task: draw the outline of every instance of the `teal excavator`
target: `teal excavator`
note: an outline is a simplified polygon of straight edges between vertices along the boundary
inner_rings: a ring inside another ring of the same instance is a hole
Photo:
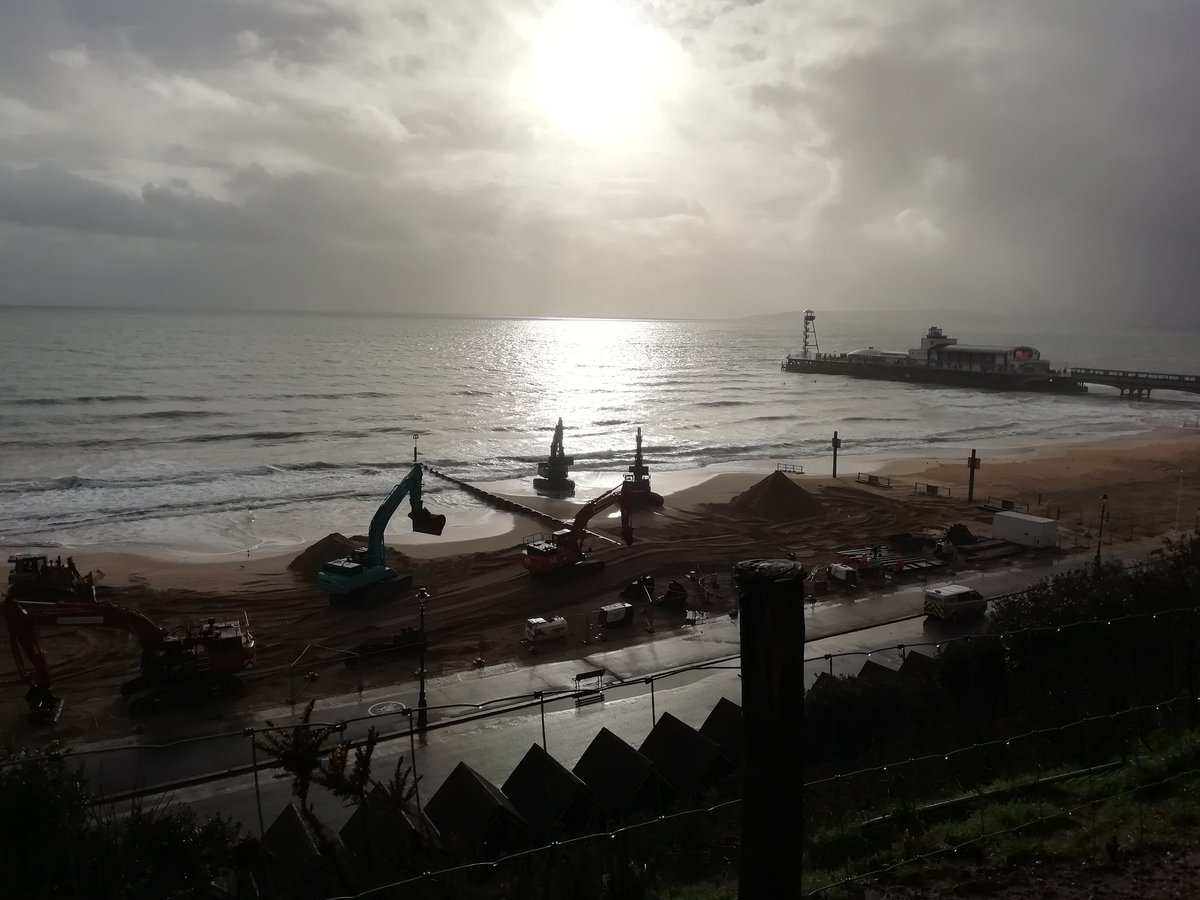
[[[318,587],[328,593],[331,605],[362,600],[376,587],[385,583],[394,583],[401,576],[385,564],[384,532],[393,515],[405,497],[409,498],[411,510],[408,514],[415,532],[436,535],[441,535],[446,523],[446,515],[434,514],[424,508],[421,501],[422,466],[415,463],[407,476],[395,487],[373,516],[369,529],[368,546],[354,550],[350,557],[333,560],[324,564],[318,574]]]

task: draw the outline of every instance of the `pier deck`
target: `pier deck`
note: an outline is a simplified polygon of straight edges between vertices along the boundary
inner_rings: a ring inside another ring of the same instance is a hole
[[[1088,383],[1101,384],[1118,388],[1122,395],[1149,397],[1152,389],[1200,393],[1200,376],[1194,375],[1148,372],[1095,368],[1070,368],[1070,375],[1077,380]]]

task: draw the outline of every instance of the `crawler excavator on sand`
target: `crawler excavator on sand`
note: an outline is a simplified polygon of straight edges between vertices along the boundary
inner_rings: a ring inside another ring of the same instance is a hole
[[[568,572],[579,573],[603,568],[603,560],[588,558],[583,543],[588,534],[587,525],[593,516],[616,503],[620,506],[622,539],[627,546],[633,543],[632,516],[634,501],[630,487],[631,482],[627,480],[583,505],[570,527],[561,528],[546,536],[527,541],[522,550],[520,560],[525,569],[536,575]]]
[[[395,583],[402,577],[386,565],[385,556],[384,533],[391,518],[405,497],[409,497],[411,510],[408,514],[415,532],[440,536],[446,524],[446,515],[434,514],[423,507],[421,498],[422,466],[414,461],[411,471],[392,491],[375,513],[370,524],[367,548],[355,549],[350,557],[333,560],[324,564],[318,574],[318,587],[327,592],[331,606],[367,600],[378,586],[388,582],[395,587],[407,587],[407,584]],[[410,585],[412,576],[406,576]]]
[[[141,675],[122,686],[121,694],[134,697],[129,710],[135,715],[219,696],[239,695],[243,688],[237,673],[253,666],[257,647],[246,620],[219,621],[211,617],[198,626],[192,624],[169,630],[160,627],[141,612],[83,595],[55,599],[52,594],[43,600],[9,595],[4,598],[3,609],[11,647],[20,676],[30,684],[26,696],[31,721],[40,725],[54,722],[61,712],[62,701],[52,693],[49,663],[37,637],[42,629],[54,627],[108,629],[133,634],[141,645]]]

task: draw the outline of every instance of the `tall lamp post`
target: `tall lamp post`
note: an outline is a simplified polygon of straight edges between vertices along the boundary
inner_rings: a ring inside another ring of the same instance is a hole
[[[1097,539],[1097,545],[1094,564],[1097,571],[1101,565],[1101,555],[1103,532],[1105,521],[1107,514],[1107,493],[1101,495],[1101,508]]]
[[[419,681],[418,716],[417,723],[418,729],[424,732],[427,726],[426,668],[426,642],[425,623],[426,603],[430,596],[427,589],[422,587],[417,589],[416,595],[419,605],[419,636],[420,634]]]
[[[1177,502],[1174,531],[1178,533],[1180,526],[1180,521],[1182,494],[1184,475],[1182,469],[1179,473],[1179,483],[1177,493]]]

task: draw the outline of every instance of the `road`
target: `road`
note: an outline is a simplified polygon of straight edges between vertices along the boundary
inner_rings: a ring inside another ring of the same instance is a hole
[[[738,625],[724,616],[648,644],[592,653],[577,660],[526,666],[506,665],[429,681],[430,728],[423,738],[409,738],[407,709],[417,704],[415,683],[320,700],[313,721],[336,722],[357,719],[345,729],[348,737],[361,737],[372,723],[391,736],[376,750],[376,772],[382,777],[401,753],[414,760],[423,800],[432,795],[460,760],[500,785],[532,744],[542,742],[543,728],[549,753],[571,768],[602,726],[637,747],[652,728],[654,717],[668,711],[697,728],[721,696],[740,702]],[[250,738],[239,733],[186,740],[172,745],[144,746],[131,739],[78,749],[91,787],[105,797],[145,790],[152,797],[164,796],[155,786],[192,780],[199,782],[172,790],[165,796],[190,805],[200,815],[219,813],[256,827],[257,820]],[[952,633],[937,625],[932,631],[920,614],[925,583],[804,604],[806,676],[810,683],[821,672],[856,674],[869,651],[934,642]],[[1000,567],[988,572],[966,571],[930,580],[929,585],[958,581],[977,587],[988,597],[1013,592],[1042,577],[1090,560],[1086,553],[1075,558],[1030,568]],[[262,807],[268,825],[290,799],[289,785],[270,770],[259,770]],[[580,672],[603,669],[605,702],[577,709],[569,695]],[[317,796],[316,807],[336,827],[347,814],[331,797]],[[260,713],[260,719],[282,724],[294,721],[295,709],[285,706]],[[1112,549],[1126,559],[1142,558],[1156,543],[1118,545]],[[895,649],[872,653],[871,659],[896,668],[900,655]],[[728,660],[706,669],[675,671],[717,659]],[[533,695],[539,690],[545,693],[544,711]]]

